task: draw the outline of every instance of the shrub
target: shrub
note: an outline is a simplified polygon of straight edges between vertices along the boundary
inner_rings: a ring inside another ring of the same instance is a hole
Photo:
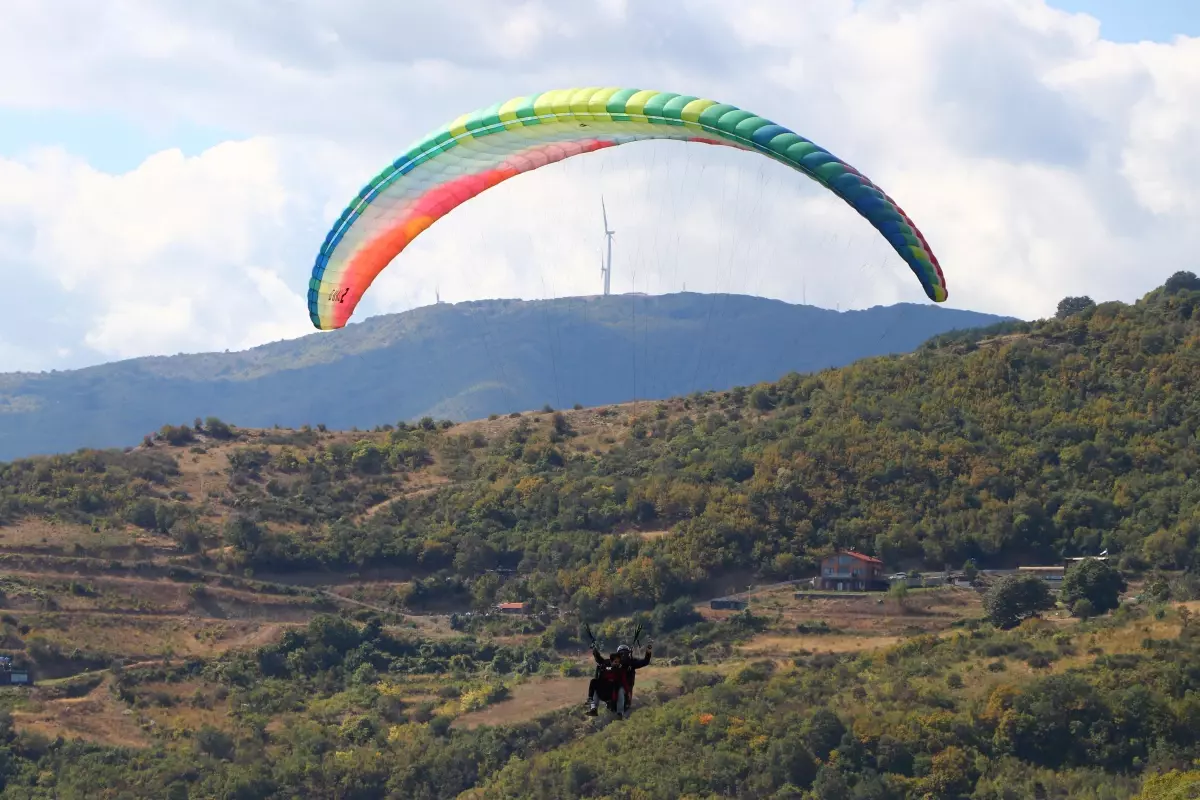
[[[1055,603],[1045,582],[1036,576],[1015,574],[1002,577],[985,595],[983,601],[984,608],[993,624],[1002,629],[1008,629],[1016,626],[1023,620],[1045,610],[1054,609]]]

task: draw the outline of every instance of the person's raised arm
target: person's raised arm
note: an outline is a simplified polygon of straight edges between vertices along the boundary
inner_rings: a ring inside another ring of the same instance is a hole
[[[635,670],[645,666],[646,666],[651,662],[651,656],[652,646],[648,645],[646,648],[644,657],[641,659],[637,659],[633,660],[632,664]]]

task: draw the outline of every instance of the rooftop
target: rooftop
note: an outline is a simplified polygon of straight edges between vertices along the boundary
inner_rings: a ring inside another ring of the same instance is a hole
[[[863,562],[882,565],[883,561],[852,550],[840,551],[833,555],[842,556],[849,556]]]

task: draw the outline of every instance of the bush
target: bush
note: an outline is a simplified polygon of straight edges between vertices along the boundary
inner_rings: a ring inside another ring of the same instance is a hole
[[[190,426],[186,425],[175,426],[169,425],[164,425],[160,431],[160,437],[172,446],[182,446],[194,442],[195,438],[193,430]]]
[[[1034,669],[1045,669],[1050,667],[1052,663],[1051,658],[1046,653],[1036,652],[1027,657],[1026,661],[1027,665]]]
[[[1119,606],[1121,593],[1126,590],[1127,585],[1123,576],[1106,562],[1097,560],[1088,560],[1079,563],[1069,569],[1063,580],[1062,593],[1062,600],[1069,607],[1074,608],[1076,603],[1084,599],[1089,600],[1094,613],[1102,613],[1115,609]]]
[[[206,725],[197,732],[195,739],[197,749],[202,753],[221,760],[232,760],[235,754],[235,745],[233,739],[223,731]]]
[[[1014,627],[1026,618],[1036,615],[1038,612],[1055,608],[1055,602],[1045,582],[1036,576],[1015,574],[1004,576],[983,597],[983,606],[991,622],[998,628],[1007,629]]]
[[[229,439],[233,437],[233,431],[229,425],[215,416],[209,416],[205,421],[204,426],[204,430],[211,437],[219,439]]]
[[[435,736],[442,737],[446,735],[449,731],[454,718],[447,716],[436,716],[429,721],[429,729]]]

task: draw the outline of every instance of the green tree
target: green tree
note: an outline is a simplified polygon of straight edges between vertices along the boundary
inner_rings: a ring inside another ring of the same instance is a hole
[[[363,440],[357,443],[354,447],[351,459],[352,469],[361,474],[378,474],[382,469],[384,462],[384,454],[374,443],[367,440]]]
[[[205,419],[204,428],[205,432],[210,436],[217,439],[230,439],[233,435],[233,431],[229,425],[217,417],[210,416]]]
[[[490,608],[494,603],[501,583],[498,575],[494,573],[485,573],[471,583],[471,603],[473,608],[481,611]]]
[[[1171,599],[1172,591],[1169,580],[1164,575],[1156,575],[1147,582],[1144,593],[1147,600],[1156,603],[1166,603]]]
[[[983,606],[991,622],[999,628],[1006,629],[1014,627],[1024,619],[1041,611],[1054,608],[1055,602],[1045,582],[1040,578],[1034,575],[1013,574],[1004,576],[993,585],[983,597]]]
[[[1200,771],[1195,770],[1184,772],[1174,770],[1167,773],[1153,776],[1147,779],[1143,785],[1141,791],[1133,800],[1197,800],[1200,796]]]
[[[812,790],[812,796],[820,800],[852,800],[851,790],[845,778],[839,770],[828,765],[823,765],[818,771]]]
[[[1063,580],[1062,599],[1067,606],[1073,608],[1076,603],[1085,599],[1090,602],[1092,612],[1101,614],[1119,607],[1120,594],[1126,590],[1127,584],[1120,572],[1112,567],[1105,561],[1090,559],[1075,564],[1067,572]]]
[[[922,789],[930,796],[940,798],[962,797],[971,791],[974,778],[971,760],[965,750],[955,746],[951,746],[932,756],[930,773],[922,780]]]
[[[232,738],[226,733],[209,725],[205,725],[195,734],[195,745],[200,752],[221,760],[232,760],[236,751],[235,744]]]
[[[1067,297],[1060,301],[1057,307],[1056,316],[1060,320],[1095,307],[1096,303],[1088,296],[1080,296],[1078,297]]]
[[[979,574],[979,569],[974,559],[969,559],[963,564],[962,571],[964,576],[969,583],[974,584]]]
[[[570,426],[565,416],[562,412],[554,412],[552,418],[553,428],[555,432],[561,435],[568,435],[571,431]]]
[[[762,388],[757,388],[750,394],[750,404],[754,409],[763,412],[768,411],[774,406],[770,394]]]
[[[833,712],[822,707],[810,717],[805,727],[805,737],[807,741],[808,748],[815,756],[823,761],[828,759],[829,755],[838,745],[846,732],[846,727],[838,716]]]
[[[1200,291],[1200,279],[1193,272],[1187,271],[1177,271],[1165,282],[1164,287],[1167,294],[1176,294],[1182,291]]]
[[[130,523],[146,530],[156,530],[158,521],[158,510],[159,504],[149,499],[140,499],[129,508],[126,513],[126,518]]]
[[[253,553],[262,541],[263,535],[262,529],[255,521],[244,515],[237,515],[228,519],[223,528],[223,537],[228,545],[248,553]]]

